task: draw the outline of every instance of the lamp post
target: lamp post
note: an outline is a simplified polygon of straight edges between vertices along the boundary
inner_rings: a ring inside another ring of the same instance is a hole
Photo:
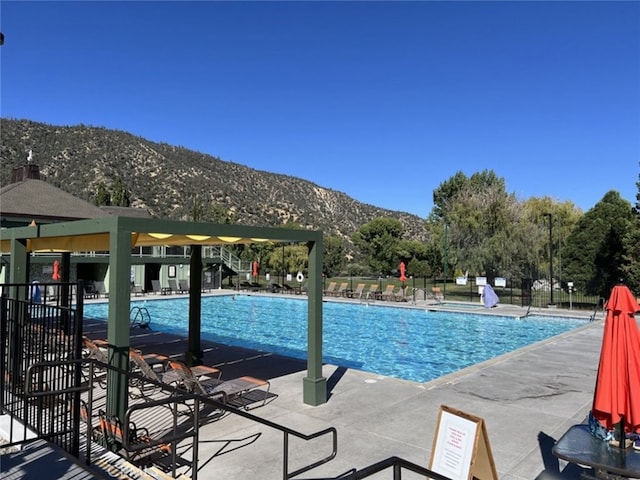
[[[445,249],[444,258],[444,276],[443,295],[443,299],[446,298],[446,292],[447,276],[448,254],[448,228],[449,228],[448,224],[445,224],[445,237],[444,242],[445,240],[444,251]]]
[[[548,216],[549,220],[549,264],[550,286],[550,301],[549,306],[554,306],[553,286],[554,288],[553,281],[553,261],[552,230],[552,213],[545,213],[544,216]]]
[[[282,285],[284,285],[285,281],[285,275],[286,271],[285,264],[285,245],[283,242],[282,247]]]

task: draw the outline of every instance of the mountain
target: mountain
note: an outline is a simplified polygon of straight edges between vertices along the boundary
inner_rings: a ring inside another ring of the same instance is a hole
[[[33,154],[33,162],[39,165],[43,179],[76,196],[93,202],[101,182],[111,190],[118,179],[130,194],[131,207],[146,208],[154,217],[179,220],[193,220],[194,205],[206,206],[215,205],[216,212],[231,213],[235,223],[257,226],[280,226],[294,221],[306,228],[323,230],[326,235],[336,235],[347,238],[362,225],[378,217],[396,218],[404,224],[407,238],[424,241],[426,237],[424,222],[419,216],[383,209],[356,201],[343,193],[328,189],[299,178],[257,170],[210,155],[162,143],[156,143],[126,132],[82,125],[70,126],[55,126],[31,121],[2,118],[0,122],[0,183],[6,186],[14,168],[24,165],[30,150]]]

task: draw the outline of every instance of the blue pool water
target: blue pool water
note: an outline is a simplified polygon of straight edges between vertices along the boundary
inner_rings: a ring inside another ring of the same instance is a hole
[[[564,332],[585,324],[586,320],[531,316],[524,319],[468,313],[439,312],[374,305],[327,302],[323,305],[324,334],[323,360],[328,363],[418,382],[425,382]],[[275,353],[306,360],[307,336],[307,303],[305,299],[237,295],[237,296],[202,297],[202,339],[233,346],[237,346]],[[151,329],[186,336],[188,320],[188,299],[168,299],[148,301],[132,301],[132,306],[145,307],[151,313]],[[84,304],[85,318],[107,319],[107,304]]]

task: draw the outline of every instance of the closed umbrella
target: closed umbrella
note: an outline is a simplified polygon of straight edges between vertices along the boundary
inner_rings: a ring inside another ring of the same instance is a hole
[[[614,287],[606,304],[606,313],[602,344],[591,415],[605,430],[612,432],[617,425],[619,439],[623,438],[622,432],[637,432],[640,428],[640,333],[633,315],[640,310],[640,306],[627,286],[621,284]]]
[[[259,265],[257,261],[254,261],[253,264],[253,269],[252,273],[253,277],[257,278],[259,274]]]
[[[58,260],[53,261],[53,267],[52,280],[57,281],[61,279],[60,270],[60,264]]]
[[[407,280],[406,273],[406,267],[404,262],[402,261],[401,261],[399,266],[400,276],[400,280],[401,282],[405,282]]]

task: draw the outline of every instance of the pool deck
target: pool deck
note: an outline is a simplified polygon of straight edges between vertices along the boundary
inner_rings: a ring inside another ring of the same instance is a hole
[[[299,478],[334,478],[354,468],[359,469],[391,456],[397,456],[428,467],[440,405],[446,405],[484,419],[499,478],[505,480],[538,479],[580,479],[580,473],[589,470],[557,460],[551,453],[552,446],[571,425],[583,422],[591,406],[599,356],[603,326],[603,312],[599,311],[595,322],[587,321],[591,313],[535,308],[530,313],[557,316],[565,315],[585,317],[585,326],[426,383],[416,383],[329,365],[324,365],[323,374],[327,378],[329,397],[327,403],[316,407],[302,403],[302,387],[306,366],[304,362],[274,355],[204,342],[206,364],[220,365],[225,379],[246,374],[269,379],[277,398],[265,406],[251,411],[255,415],[307,434],[332,426],[338,429],[338,453],[334,460],[305,474]],[[282,478],[283,437],[281,433],[233,416],[228,416],[204,426],[201,431],[199,454],[200,463],[199,478],[270,479]],[[147,352],[169,353],[183,351],[187,341],[153,331],[133,330],[131,344]],[[323,457],[330,451],[330,441],[322,437],[305,445],[294,439],[290,440],[290,464],[295,468]],[[224,454],[216,454],[221,446],[220,441],[246,438],[258,432],[259,437],[255,442]],[[485,313],[520,317],[526,315],[526,309],[501,305]],[[413,308],[439,309],[436,305],[422,303]],[[403,472],[403,479],[422,478],[408,472]],[[391,478],[391,470],[386,473],[371,478]]]

